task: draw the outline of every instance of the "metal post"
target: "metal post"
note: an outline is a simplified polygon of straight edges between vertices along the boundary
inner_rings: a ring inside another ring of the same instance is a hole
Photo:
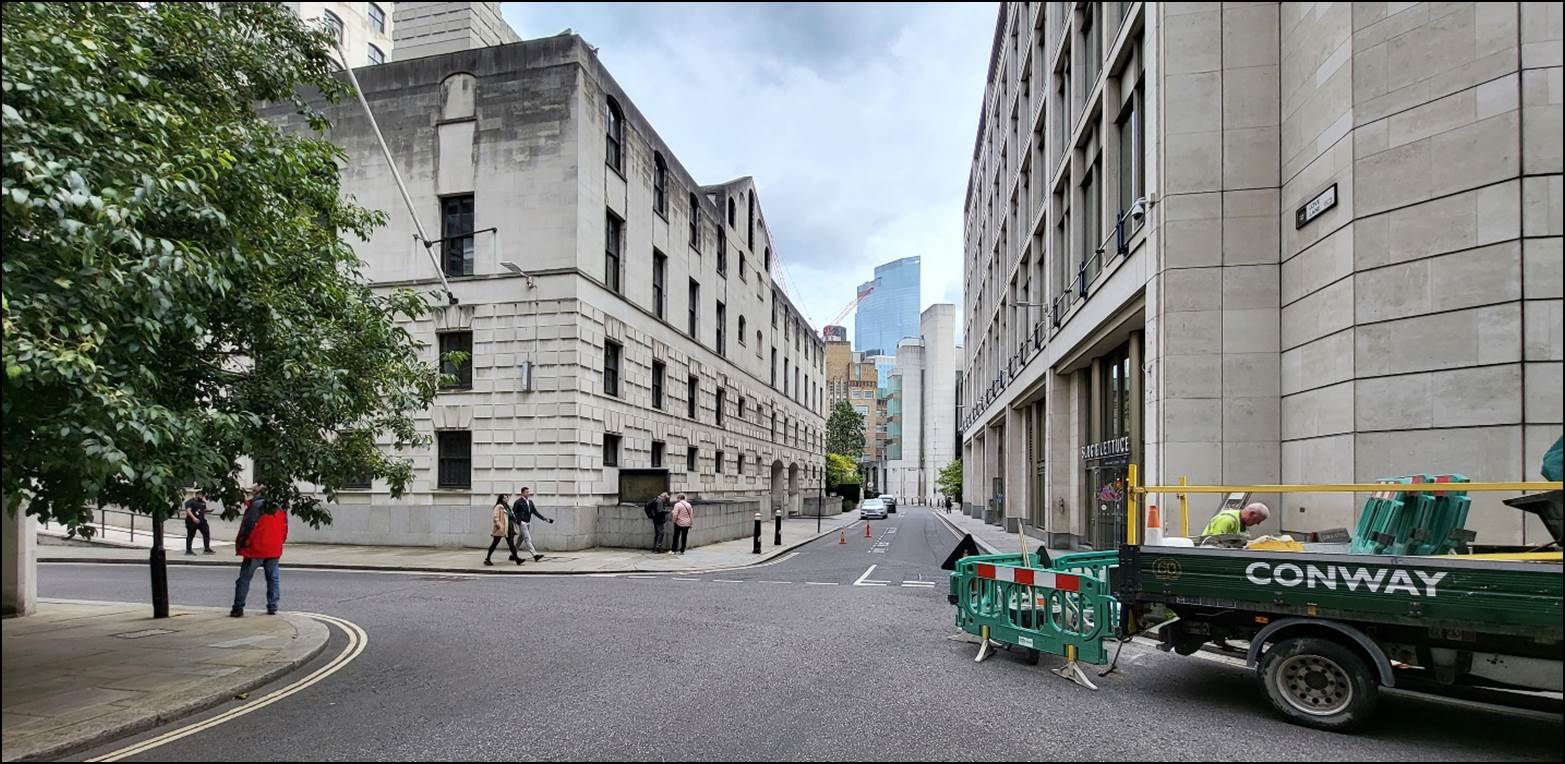
[[[153,545],[150,555],[151,586],[154,612],[154,618],[169,618],[168,583],[167,578],[166,555],[163,543],[163,509],[159,507],[153,511]],[[134,518],[132,513],[132,524]]]
[[[783,519],[781,509],[775,512],[774,546],[780,546],[782,542],[782,527]]]
[[[758,511],[754,516],[753,545],[752,553],[756,554],[761,554],[762,550],[762,520],[761,515]]]
[[[453,305],[457,304],[457,299],[450,289],[443,265],[436,257],[414,204],[373,112],[370,108],[352,68],[346,65],[348,59],[340,42],[335,46],[343,64],[343,69],[371,126],[390,169],[395,183],[406,205],[417,232],[418,240],[424,247],[438,277],[449,304]],[[533,277],[523,274],[531,286]],[[444,242],[442,241],[442,253],[444,253]]]
[[[1132,545],[1136,544],[1138,532],[1138,517],[1136,496],[1137,480],[1137,465],[1133,463],[1127,466],[1127,484],[1125,493],[1126,509],[1127,514],[1126,543]]]
[[[1181,536],[1189,538],[1189,521],[1188,495],[1182,492],[1178,494],[1178,499],[1181,515]],[[1187,485],[1187,477],[1182,475],[1178,480],[1181,487]]]
[[[820,501],[817,508],[817,533],[821,533],[822,519],[822,515],[824,511],[824,505],[826,497],[825,476],[823,471],[821,482],[821,492]]]

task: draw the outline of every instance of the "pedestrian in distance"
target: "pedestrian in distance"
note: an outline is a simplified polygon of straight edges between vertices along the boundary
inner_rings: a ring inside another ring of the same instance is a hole
[[[951,512],[953,503],[951,497],[948,495],[944,497],[944,509],[946,514],[949,514]]]
[[[514,540],[514,531],[510,516],[510,508],[507,494],[497,494],[496,502],[492,508],[492,521],[491,534],[492,540],[484,561],[484,565],[493,566],[492,556],[501,539],[505,540],[510,552],[509,559],[519,565],[523,563],[518,555]]]
[[[682,555],[686,552],[689,533],[693,524],[693,507],[687,500],[685,494],[679,493],[673,508],[672,515],[674,526],[674,538],[670,549]]]
[[[242,618],[254,570],[259,567],[265,570],[267,615],[277,614],[281,592],[279,563],[288,530],[286,507],[263,497],[263,486],[256,484],[247,489],[250,497],[245,504],[243,519],[236,540],[236,552],[243,560],[236,584],[234,603],[230,615]]]
[[[186,544],[186,555],[194,555],[193,546],[194,538],[198,530],[202,537],[205,554],[214,554],[211,544],[211,535],[210,528],[207,518],[208,508],[203,491],[197,490],[195,494],[184,503],[183,510],[187,537]]]
[[[644,511],[654,525],[654,553],[660,554],[665,552],[665,542],[667,538],[666,527],[669,517],[669,493],[665,491],[652,499],[644,507]]]
[[[524,486],[518,493],[518,498],[512,506],[512,514],[517,522],[522,540],[536,563],[545,557],[537,551],[533,543],[530,530],[531,519],[535,516],[552,524],[554,520],[542,515],[533,501],[530,488]]]

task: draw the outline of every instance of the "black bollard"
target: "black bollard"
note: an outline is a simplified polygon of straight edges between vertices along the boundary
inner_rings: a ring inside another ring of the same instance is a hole
[[[761,515],[758,511],[754,517],[753,550],[753,554],[761,554],[762,550],[762,522]]]
[[[775,514],[775,522],[774,545],[780,546],[782,542],[782,525],[783,519],[781,510],[777,510]]]
[[[153,512],[153,545],[149,557],[152,596],[155,619],[169,618],[169,605],[167,571],[163,532],[163,515],[160,509]]]

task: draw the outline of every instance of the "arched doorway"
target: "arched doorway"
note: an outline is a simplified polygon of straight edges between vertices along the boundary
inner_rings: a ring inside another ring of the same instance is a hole
[[[777,460],[772,463],[770,491],[771,506],[769,508],[769,514],[779,510],[785,509],[784,466],[781,461]]]
[[[800,477],[801,469],[797,463],[792,463],[788,471],[788,501],[786,511],[788,515],[802,514],[802,496],[800,488]]]

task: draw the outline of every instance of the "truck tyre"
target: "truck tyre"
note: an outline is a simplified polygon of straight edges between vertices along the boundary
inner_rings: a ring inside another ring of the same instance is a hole
[[[1257,679],[1273,707],[1290,721],[1300,725],[1329,731],[1348,732],[1361,727],[1371,718],[1378,703],[1379,683],[1370,666],[1353,650],[1335,641],[1314,637],[1294,637],[1273,643],[1262,656],[1257,671]]]

